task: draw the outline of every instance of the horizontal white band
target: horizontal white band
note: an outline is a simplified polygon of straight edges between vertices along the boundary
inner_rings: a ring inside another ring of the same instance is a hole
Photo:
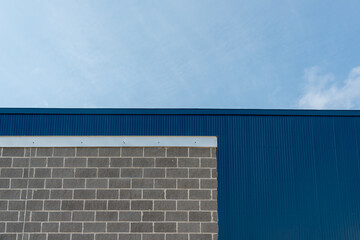
[[[217,147],[217,137],[203,137],[199,136],[195,137],[191,136],[187,137],[181,136],[23,136],[8,136],[6,137],[0,137],[0,147],[161,147],[159,146],[168,147]]]

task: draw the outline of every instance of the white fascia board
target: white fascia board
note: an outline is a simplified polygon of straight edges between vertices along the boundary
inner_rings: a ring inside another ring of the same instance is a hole
[[[0,137],[0,147],[217,147],[217,137],[211,136],[158,136],[7,136],[5,137]]]

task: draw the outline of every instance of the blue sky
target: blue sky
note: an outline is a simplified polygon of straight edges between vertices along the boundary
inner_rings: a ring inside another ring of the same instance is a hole
[[[2,1],[0,5],[0,107],[108,107],[129,108],[141,107],[154,108],[158,107],[179,108],[306,108],[329,109],[360,109],[360,1],[262,0],[213,1],[209,0],[131,1],[36,1]]]

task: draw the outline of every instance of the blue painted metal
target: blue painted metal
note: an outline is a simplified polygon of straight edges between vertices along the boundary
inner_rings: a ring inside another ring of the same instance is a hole
[[[76,109],[0,109],[0,136],[23,135],[141,135],[218,136],[219,227],[219,240],[234,239],[360,239],[360,111],[235,110],[157,109],[99,109],[82,110]]]

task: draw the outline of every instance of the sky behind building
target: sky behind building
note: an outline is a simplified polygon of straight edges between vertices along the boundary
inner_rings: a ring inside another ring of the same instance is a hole
[[[275,108],[360,109],[360,20],[358,16],[360,2],[355,0],[331,1],[248,0],[220,1],[203,0],[193,1],[38,1],[2,1],[0,5],[0,82],[1,86],[0,107],[110,107],[129,108],[133,107],[210,108]]]

